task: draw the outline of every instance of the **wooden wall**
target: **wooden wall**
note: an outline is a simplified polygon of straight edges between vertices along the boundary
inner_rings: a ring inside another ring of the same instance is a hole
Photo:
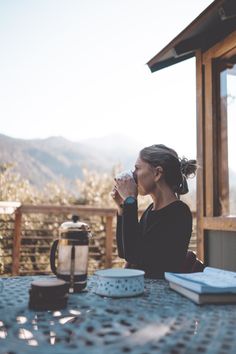
[[[206,264],[212,266],[217,264],[236,270],[236,257],[232,257],[226,262],[227,254],[231,256],[231,251],[236,249],[236,215],[229,215],[227,206],[229,195],[228,191],[227,138],[226,134],[227,130],[227,114],[224,118],[220,115],[219,90],[219,66],[222,61],[236,55],[236,31],[204,53],[199,50],[196,53],[197,116],[197,157],[199,165],[197,177],[197,247],[198,257],[203,260]],[[219,256],[219,250],[223,251],[223,244],[226,251],[225,256]]]

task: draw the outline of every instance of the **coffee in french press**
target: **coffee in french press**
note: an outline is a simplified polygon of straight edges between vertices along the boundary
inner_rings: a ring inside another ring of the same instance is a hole
[[[59,238],[53,242],[50,255],[50,262],[53,273],[59,278],[65,280],[68,284],[71,292],[80,292],[86,287],[87,283],[88,252],[89,250],[89,239],[91,236],[90,227],[85,223],[79,221],[79,217],[76,215],[72,215],[72,221],[64,222],[59,229]],[[56,251],[58,251],[57,266],[56,265]]]

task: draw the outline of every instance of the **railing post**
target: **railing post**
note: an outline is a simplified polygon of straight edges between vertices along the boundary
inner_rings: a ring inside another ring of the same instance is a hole
[[[19,274],[20,262],[20,256],[21,236],[21,231],[22,215],[21,208],[17,208],[15,212],[15,223],[14,228],[13,247],[13,254],[12,259],[13,257],[12,266],[12,275],[17,275]]]
[[[113,240],[113,236],[112,227],[113,217],[111,216],[107,216],[106,221],[106,231],[105,250],[105,266],[106,268],[110,268],[112,265],[112,254]]]

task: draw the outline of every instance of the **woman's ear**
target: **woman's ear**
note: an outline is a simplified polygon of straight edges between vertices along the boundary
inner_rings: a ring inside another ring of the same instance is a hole
[[[155,167],[154,173],[155,177],[155,181],[158,182],[162,176],[163,172],[163,168],[160,166],[156,166],[158,167]]]

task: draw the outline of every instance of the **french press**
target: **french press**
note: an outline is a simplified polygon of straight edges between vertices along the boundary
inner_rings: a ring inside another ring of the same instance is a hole
[[[86,287],[87,281],[88,253],[89,243],[89,239],[91,236],[90,227],[85,223],[79,221],[79,217],[76,215],[72,215],[72,221],[62,223],[59,229],[59,239],[55,240],[53,243],[50,254],[50,263],[53,273],[59,278],[67,282],[71,292],[77,292],[81,291]],[[57,268],[56,265],[56,251],[58,252]]]

